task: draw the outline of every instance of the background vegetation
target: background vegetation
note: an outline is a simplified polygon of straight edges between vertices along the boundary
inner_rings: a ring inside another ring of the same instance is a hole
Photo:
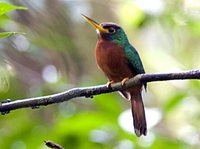
[[[126,32],[130,41],[138,50],[146,70],[146,72],[169,72],[193,69],[198,69],[200,65],[199,61],[200,57],[200,0],[150,0],[100,0],[36,0],[32,1],[14,0],[5,0],[7,3],[28,8],[28,10],[16,10],[0,16],[0,32],[8,32],[12,31],[25,32],[26,35],[18,34],[0,40],[0,99],[3,100],[9,98],[13,100],[51,94],[63,91],[74,87],[95,85],[105,83],[106,80],[102,73],[96,67],[94,55],[94,49],[97,38],[95,31],[90,25],[85,22],[79,13],[82,13],[100,22],[112,21],[120,24]],[[147,148],[154,149],[166,148],[177,149],[197,149],[200,145],[200,81],[187,81],[173,81],[153,83],[149,83],[148,88],[148,92],[143,94],[147,114],[148,134],[146,137],[137,138],[133,132],[132,121],[129,108],[129,102],[124,100],[116,93],[96,96],[92,99],[75,99],[68,102],[37,109],[25,109],[13,111],[9,114],[0,116],[0,149],[46,149],[43,140],[51,140],[56,142],[66,148],[75,149],[108,149],[112,148],[117,149],[143,149]]]

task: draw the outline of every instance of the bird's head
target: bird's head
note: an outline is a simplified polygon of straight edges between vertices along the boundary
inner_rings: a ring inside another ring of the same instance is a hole
[[[123,46],[128,43],[128,40],[126,35],[124,31],[120,26],[115,23],[109,22],[105,22],[100,24],[86,16],[82,14],[82,15],[86,21],[96,28],[96,29],[99,39],[110,41],[118,44],[122,46]]]

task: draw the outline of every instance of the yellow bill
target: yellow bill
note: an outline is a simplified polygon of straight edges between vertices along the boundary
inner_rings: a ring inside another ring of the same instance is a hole
[[[104,32],[109,33],[108,29],[103,28],[102,26],[93,20],[86,16],[82,14],[81,14],[85,20],[97,29],[101,32]]]

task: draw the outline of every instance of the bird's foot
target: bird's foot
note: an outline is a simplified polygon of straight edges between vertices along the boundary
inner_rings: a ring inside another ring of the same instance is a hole
[[[128,81],[130,79],[127,77],[125,78],[121,81],[121,85],[124,86],[126,81]]]
[[[108,88],[111,88],[111,84],[115,82],[114,81],[110,81],[106,83]]]

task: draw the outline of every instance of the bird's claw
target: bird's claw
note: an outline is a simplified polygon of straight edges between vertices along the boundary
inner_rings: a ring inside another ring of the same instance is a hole
[[[127,77],[125,78],[121,81],[121,85],[124,86],[126,81],[128,81],[130,79]]]
[[[110,81],[106,83],[106,86],[109,88],[111,88],[111,84],[115,82],[114,81]]]

